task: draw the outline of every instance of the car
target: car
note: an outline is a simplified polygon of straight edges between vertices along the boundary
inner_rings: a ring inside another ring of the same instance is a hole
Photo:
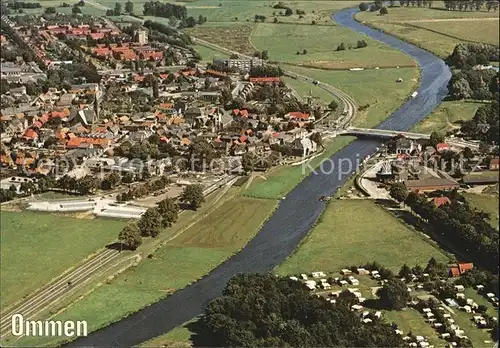
[[[319,81],[315,80],[312,82],[314,85],[318,85],[321,83]]]

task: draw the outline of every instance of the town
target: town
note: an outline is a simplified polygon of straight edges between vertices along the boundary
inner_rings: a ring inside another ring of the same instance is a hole
[[[236,4],[223,0],[196,0],[184,3],[91,0],[71,3],[2,0],[1,32],[0,187],[2,243],[2,294],[0,343],[11,346],[51,346],[65,344],[63,337],[32,337],[12,333],[12,317],[18,314],[32,323],[83,321],[88,324],[89,336],[76,339],[71,345],[188,346],[380,346],[438,348],[490,347],[498,343],[498,208],[499,184],[498,35],[489,26],[498,27],[498,1],[403,1],[364,3],[358,1],[297,3],[285,2]],[[440,22],[478,21],[474,14],[484,19],[485,28],[467,34],[453,24],[444,30]],[[137,335],[128,329],[111,333],[109,324],[125,328],[124,318],[141,327]],[[427,41],[407,36],[401,28],[430,36]],[[149,317],[143,312],[161,306],[163,314]]]

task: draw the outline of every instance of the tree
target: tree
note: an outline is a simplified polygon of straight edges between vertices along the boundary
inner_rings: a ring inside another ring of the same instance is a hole
[[[440,133],[436,131],[433,131],[430,136],[430,144],[435,148],[439,143],[443,143],[445,139],[443,134]]]
[[[54,14],[56,13],[56,9],[53,7],[48,7],[45,9],[45,13],[48,14]]]
[[[385,6],[381,8],[380,11],[380,15],[387,15],[388,13],[388,11],[387,6],[386,8]]]
[[[344,43],[343,42],[337,47],[336,51],[341,51],[346,50]]]
[[[273,23],[278,23],[279,22],[276,16],[275,18],[274,16]]]
[[[114,15],[117,16],[121,15],[122,10],[122,6],[121,3],[117,2],[118,3],[115,3],[114,11]]]
[[[81,14],[81,9],[77,6],[73,6],[72,10],[72,14],[74,15],[79,14]]]
[[[332,100],[328,106],[331,109],[329,110],[335,111],[338,107],[339,106],[337,101],[336,100]]]
[[[349,305],[357,302],[354,295],[346,291],[342,293],[336,304],[331,304],[323,298],[319,298],[312,294],[299,282],[295,282],[284,277],[276,277],[271,274],[238,274],[227,283],[222,296],[211,301],[206,308],[196,332],[195,347],[393,347],[404,347],[404,342],[400,336],[396,334],[389,324],[376,320],[369,325],[364,325],[359,319],[359,315],[351,310]]]
[[[412,275],[411,269],[405,262],[401,268],[398,274],[398,277],[403,278],[410,279],[411,274]]]
[[[468,159],[472,159],[474,157],[474,153],[472,151],[469,147],[465,147],[463,151],[463,154],[464,158]]]
[[[150,208],[146,210],[146,211],[139,220],[138,225],[140,232],[142,236],[147,236],[156,237],[159,233],[162,226],[162,218],[157,208]]]
[[[93,192],[100,186],[98,180],[95,176],[91,175],[86,175],[85,177],[78,179],[76,184],[76,188],[80,194],[85,195],[87,195]]]
[[[392,198],[401,203],[405,201],[408,195],[408,192],[404,183],[400,182],[396,183],[394,183],[391,187],[389,193]]]
[[[285,12],[285,16],[289,16],[293,15],[293,10],[290,8],[286,8]]]
[[[141,234],[137,225],[137,224],[133,223],[126,226],[120,232],[118,236],[118,240],[126,249],[134,250],[142,244]]]
[[[254,166],[257,159],[255,155],[249,152],[246,153],[242,155],[242,166],[243,170],[247,173],[251,172],[254,170]]]
[[[270,59],[269,58],[268,50],[263,50],[261,54],[261,59],[266,60]]]
[[[365,3],[361,3],[359,6],[360,11],[363,12],[368,10],[369,8],[367,4]]]
[[[323,142],[322,137],[320,132],[314,132],[310,137],[310,139],[316,143],[317,145],[322,146],[323,146]]]
[[[191,28],[196,26],[196,19],[193,17],[191,16],[186,19],[186,26],[187,28]]]
[[[407,303],[410,299],[410,295],[408,291],[407,286],[405,283],[398,279],[391,279],[386,282],[383,287],[379,289],[377,294],[380,298],[380,304],[384,307],[390,309],[396,310],[400,310],[406,307]]]
[[[189,185],[185,187],[180,198],[181,201],[190,205],[193,210],[197,210],[205,201],[203,193],[203,187],[200,185],[197,184],[193,185]]]
[[[305,55],[306,55],[308,51],[305,49],[304,49],[302,53]]]
[[[171,198],[167,198],[163,200],[158,204],[158,210],[161,216],[162,220],[162,227],[169,227],[178,220],[178,216],[179,210],[179,206],[175,200]]]
[[[133,13],[134,9],[134,5],[132,1],[131,2],[130,0],[126,2],[125,7],[125,12],[129,13]]]
[[[114,10],[112,9],[108,9],[106,12],[106,16],[114,16]]]

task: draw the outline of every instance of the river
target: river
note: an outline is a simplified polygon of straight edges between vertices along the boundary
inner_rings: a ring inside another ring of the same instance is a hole
[[[317,200],[321,195],[329,196],[348,179],[350,174],[339,175],[339,168],[345,173],[349,172],[348,160],[354,162],[374,152],[380,142],[373,140],[356,140],[333,155],[330,160],[337,168],[332,171],[330,166],[325,166],[326,173],[314,173],[306,178],[281,202],[274,213],[255,237],[244,249],[219,266],[204,278],[164,299],[109,326],[68,344],[72,347],[83,346],[133,346],[160,335],[199,315],[210,300],[220,295],[228,280],[235,274],[245,272],[270,272],[293,252],[306,235],[325,208],[325,204]],[[446,86],[452,74],[441,59],[421,49],[358,23],[352,18],[358,9],[347,9],[336,13],[332,18],[339,24],[372,37],[406,53],[418,62],[421,69],[421,82],[417,97],[408,101],[381,124],[377,128],[396,130],[407,130],[435,109],[447,93]]]

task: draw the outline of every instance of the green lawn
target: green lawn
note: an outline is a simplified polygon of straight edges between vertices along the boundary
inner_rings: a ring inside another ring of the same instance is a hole
[[[333,69],[345,69],[359,67],[371,68],[376,67],[416,66],[413,60],[405,54],[349,29],[338,26],[323,26],[262,23],[258,23],[250,38],[251,43],[260,50],[268,50],[271,61],[301,63],[311,66]],[[360,49],[347,49],[343,51],[335,51],[338,45],[342,43],[347,47],[351,45],[355,48],[358,40],[364,40],[368,43],[367,47]],[[308,50],[306,55],[301,54],[297,55],[297,51],[301,51]]]
[[[497,230],[499,227],[499,195],[480,194],[468,193],[463,193],[469,203],[474,207],[485,212],[490,214],[491,223]]]
[[[404,335],[406,335],[411,331],[414,336],[423,336],[428,338],[429,343],[437,347],[445,347],[446,341],[440,338],[438,334],[429,323],[426,323],[423,315],[416,310],[411,308],[407,308],[400,311],[383,311],[383,318],[389,323],[395,322]]]
[[[256,234],[263,223],[273,211],[278,202],[269,200],[264,201],[246,197],[236,196],[221,205],[158,250],[150,257],[144,258],[138,266],[130,268],[120,275],[99,288],[55,317],[59,320],[67,320],[71,317],[89,321],[89,332],[100,328],[163,298],[170,292],[180,289],[202,277],[241,248]],[[29,339],[25,337],[18,342],[26,345],[54,344],[56,342],[38,337]]]
[[[194,49],[201,55],[202,59],[200,63],[212,63],[214,58],[228,58],[228,55],[212,49],[205,46],[199,45],[193,45]]]
[[[198,320],[196,318],[180,326],[173,329],[166,333],[141,344],[139,347],[172,347],[176,347],[191,346],[191,335],[193,334],[189,327]]]
[[[370,108],[358,113],[354,121],[354,126],[363,127],[373,127],[380,123],[405,102],[407,98],[418,86],[419,72],[418,68],[382,69],[378,70],[350,71],[328,71],[317,69],[310,69],[295,67],[286,67],[288,69],[334,86],[340,89],[355,99],[359,106],[370,104]],[[403,83],[396,83],[397,78],[403,78]]]
[[[225,203],[204,219],[201,224],[197,224],[192,227],[168,243],[170,246],[195,247],[204,248],[232,252],[241,249],[257,231],[258,227],[267,219],[276,206],[276,201],[268,200],[263,200],[246,197],[237,196],[237,197]],[[199,228],[203,225],[203,229]]]
[[[430,115],[413,127],[413,130],[416,132],[429,134],[433,131],[437,131],[443,133],[460,128],[462,122],[473,118],[478,108],[485,104],[478,102],[454,101],[443,101]]]
[[[57,215],[25,211],[21,212],[15,212],[1,211],[1,225],[0,243],[2,248],[1,259],[1,280],[2,306],[6,307],[42,286],[91,254],[114,240],[126,222],[124,221],[101,219],[92,220],[88,219],[79,219]]]
[[[244,193],[244,195],[257,198],[272,199],[280,199],[289,192],[302,181],[305,177],[311,173],[308,165],[299,165],[295,166],[281,166],[273,168],[267,173],[263,173],[262,175],[254,174],[256,176],[253,180],[251,185]],[[354,139],[353,137],[338,137],[328,144],[324,144],[326,148],[323,154],[311,160],[310,165],[313,168],[318,167],[321,163]]]
[[[277,269],[278,274],[294,274],[307,273],[318,270],[328,272],[335,271],[353,265],[360,265],[370,261],[375,261],[396,271],[405,263],[412,265],[418,264],[425,265],[431,256],[440,261],[447,261],[446,255],[428,243],[416,232],[408,228],[373,202],[368,200],[335,200],[328,206],[318,224],[310,233],[296,251],[281,265]]]
[[[500,22],[496,17],[491,19],[480,19],[473,21],[469,20],[457,21],[421,22],[414,24],[420,27],[449,35],[467,41],[474,41],[481,42],[493,45],[499,45],[500,37]]]

